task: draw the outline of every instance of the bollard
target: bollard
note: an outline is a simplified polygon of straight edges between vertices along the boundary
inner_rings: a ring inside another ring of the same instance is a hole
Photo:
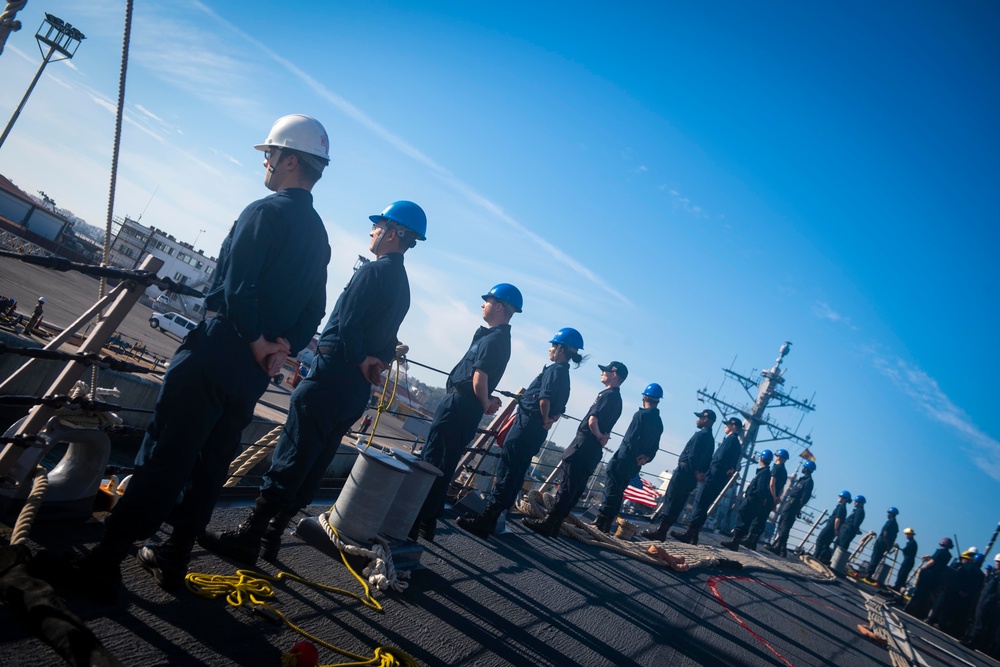
[[[48,489],[37,517],[38,521],[54,520],[59,521],[85,521],[92,516],[95,499],[110,456],[110,439],[106,433],[97,430],[68,428],[58,425],[52,430],[39,433],[47,450],[59,442],[68,443],[68,448],[58,463],[48,474]],[[11,502],[8,511],[20,511],[30,490],[30,483],[21,485],[0,491],[0,502],[7,500]],[[36,460],[35,447],[29,447],[11,471],[17,479],[28,479],[28,468]],[[11,426],[5,435],[15,433],[25,418]]]
[[[380,529],[380,533],[388,537],[399,540],[406,540],[409,533],[436,478],[443,476],[443,472],[431,464],[410,453],[395,449],[390,455],[408,466],[412,473],[405,477]]]
[[[411,474],[409,466],[380,451],[369,450],[361,452],[344,487],[330,513],[329,522],[340,534],[360,543],[369,542],[376,536],[385,519],[405,476]]]

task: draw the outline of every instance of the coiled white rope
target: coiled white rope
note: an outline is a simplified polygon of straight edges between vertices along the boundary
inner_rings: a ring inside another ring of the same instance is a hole
[[[372,561],[362,572],[369,584],[379,590],[384,591],[390,588],[397,592],[402,592],[408,587],[408,583],[400,579],[408,578],[408,573],[397,571],[393,563],[388,545],[382,538],[376,537],[374,545],[369,549],[341,537],[329,522],[329,512],[324,512],[317,517],[319,524],[337,549],[348,555],[364,557]]]

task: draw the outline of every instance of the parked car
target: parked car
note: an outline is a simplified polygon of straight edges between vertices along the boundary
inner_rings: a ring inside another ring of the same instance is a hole
[[[150,326],[154,328],[174,335],[180,338],[185,338],[189,332],[196,328],[197,323],[177,313],[154,313],[149,320]]]

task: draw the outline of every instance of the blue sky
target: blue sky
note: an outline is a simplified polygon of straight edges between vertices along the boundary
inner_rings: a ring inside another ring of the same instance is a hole
[[[916,528],[923,552],[945,534],[983,547],[999,519],[1000,447],[992,422],[1000,364],[996,350],[1000,278],[997,260],[998,105],[1000,54],[992,29],[1000,15],[995,3],[717,3],[634,3],[621,7],[595,3],[341,3],[179,2],[136,5],[116,209],[197,244],[212,253],[245,203],[265,194],[257,144],[278,116],[301,112],[320,118],[330,134],[333,161],[314,193],[334,247],[328,288],[332,303],[367,244],[368,216],[395,199],[413,199],[428,211],[428,240],[407,256],[414,303],[400,334],[415,359],[447,370],[461,354],[479,321],[479,295],[497,281],[515,282],[525,294],[525,312],[514,320],[514,355],[501,388],[527,385],[545,362],[548,338],[563,325],[580,329],[592,358],[573,374],[570,414],[583,414],[599,388],[597,364],[618,358],[631,368],[621,433],[645,383],[657,380],[667,389],[663,448],[677,453],[694,429],[695,390],[720,386],[723,366],[744,373],[771,365],[783,340],[793,340],[786,383],[819,408],[802,422],[818,460],[816,506],[829,507],[842,487],[868,496],[869,528],[879,528],[886,505],[899,506],[901,523]],[[41,60],[32,35],[47,8],[87,35],[74,61],[50,65],[0,154],[0,171],[28,191],[42,190],[95,225],[105,220],[125,2],[71,1],[49,9],[35,0],[19,13],[25,29],[12,35],[0,60],[0,117],[8,118]],[[663,452],[646,470],[672,469],[676,458]],[[565,422],[554,437],[566,445],[573,429]],[[741,390],[728,384],[724,395],[741,402]],[[422,380],[439,384],[438,376],[414,370]],[[798,414],[773,415],[794,426]]]

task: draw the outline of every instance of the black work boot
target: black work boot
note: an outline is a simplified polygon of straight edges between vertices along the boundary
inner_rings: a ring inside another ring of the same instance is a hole
[[[281,539],[286,529],[292,520],[297,514],[297,512],[281,512],[270,520],[266,528],[261,541],[260,557],[269,562],[276,561],[281,545]]]
[[[658,527],[654,529],[651,527],[640,532],[640,535],[650,540],[665,541],[668,529],[671,527],[672,523],[667,521],[665,518],[661,518]]]
[[[550,512],[544,518],[540,519],[526,517],[521,520],[522,525],[539,534],[550,539],[558,536],[560,528],[564,520]]]
[[[721,547],[729,549],[733,551],[739,551],[740,542],[746,534],[739,531],[734,531],[731,539],[720,543]]]
[[[473,515],[458,518],[455,523],[465,530],[483,539],[488,539],[490,535],[494,532],[499,517],[503,510],[503,508],[491,502],[484,510],[482,515],[477,516]]]
[[[753,552],[757,550],[759,540],[761,535],[759,533],[749,535],[741,544]]]
[[[419,537],[425,540],[425,541],[433,543],[435,538],[437,522],[436,518],[420,522],[418,530]]]
[[[689,526],[687,530],[682,533],[678,531],[671,531],[670,535],[681,542],[692,545],[698,545],[699,532],[700,531]]]
[[[613,516],[606,515],[602,513],[598,515],[598,516],[592,524],[596,529],[604,533],[610,533],[612,523],[615,517]]]
[[[278,508],[261,495],[256,500],[255,506],[245,521],[236,528],[225,531],[208,531],[198,539],[198,543],[204,548],[212,552],[250,566],[256,565],[261,548],[261,542],[270,521],[278,512]]]
[[[163,589],[172,593],[183,587],[191,554],[195,539],[172,535],[163,545],[147,544],[140,549],[137,556],[139,562],[155,579],[158,585]]]

